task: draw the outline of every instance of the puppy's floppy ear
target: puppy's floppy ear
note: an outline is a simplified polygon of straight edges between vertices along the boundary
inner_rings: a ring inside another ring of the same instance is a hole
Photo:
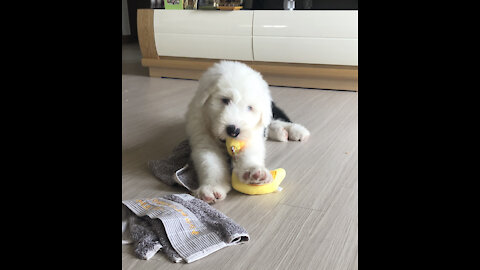
[[[263,103],[261,107],[262,108],[258,108],[260,112],[260,116],[259,125],[260,125],[265,128],[271,123],[272,117],[272,101],[270,96],[269,96],[261,103]]]
[[[203,106],[208,99],[213,93],[217,91],[218,87],[217,88],[218,81],[220,78],[220,74],[216,72],[216,71],[215,67],[218,65],[214,65],[213,68],[208,69],[201,77],[199,80],[199,85],[195,96],[193,102],[199,107],[203,107]]]
[[[203,107],[206,102],[211,95],[217,90],[217,86],[216,83],[212,83],[210,84],[205,86],[201,88],[199,87],[197,94],[194,101],[198,107]]]

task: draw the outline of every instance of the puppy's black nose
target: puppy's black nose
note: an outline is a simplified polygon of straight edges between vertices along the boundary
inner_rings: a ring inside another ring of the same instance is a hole
[[[226,127],[226,131],[229,136],[234,137],[234,138],[238,136],[240,132],[240,129],[238,128],[234,125],[229,125]]]

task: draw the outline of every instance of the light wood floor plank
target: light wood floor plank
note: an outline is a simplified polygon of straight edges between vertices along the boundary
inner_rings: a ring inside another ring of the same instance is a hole
[[[307,218],[306,223],[292,247],[285,255],[285,259],[280,266],[281,269],[324,269],[328,270],[343,269],[357,269],[355,265],[357,260],[358,248],[358,200],[357,191],[353,189],[346,189],[337,193],[336,197],[323,212],[315,211]]]

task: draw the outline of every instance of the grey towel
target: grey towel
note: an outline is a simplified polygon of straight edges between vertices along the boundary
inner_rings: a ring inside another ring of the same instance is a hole
[[[130,241],[134,243],[134,252],[139,258],[149,259],[160,249],[168,258],[174,262],[184,261],[189,263],[204,257],[224,247],[243,243],[249,240],[249,236],[246,230],[231,219],[205,202],[187,194],[174,194],[155,198],[147,199],[128,200],[121,202],[128,208],[123,208],[124,213],[122,219],[122,233],[127,231]]]
[[[171,185],[178,184],[186,188],[190,191],[197,189],[199,185],[193,163],[190,158],[191,149],[188,140],[184,140],[172,150],[172,153],[165,160],[150,160],[147,164],[157,178],[166,184]]]

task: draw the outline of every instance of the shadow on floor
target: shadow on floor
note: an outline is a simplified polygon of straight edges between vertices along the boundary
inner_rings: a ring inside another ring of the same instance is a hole
[[[139,45],[137,40],[129,40],[122,43],[122,74],[136,75],[143,76],[149,76],[149,72],[147,67],[143,67],[141,64],[141,60],[142,56],[140,50]]]
[[[122,74],[127,75],[131,75],[144,76],[148,77],[149,76],[149,72],[147,67],[144,67],[142,66],[140,61],[122,61]]]
[[[165,158],[170,154],[174,147],[187,138],[185,130],[185,122],[179,122],[174,124],[159,126],[157,130],[142,143],[134,145],[123,150],[122,155],[125,161],[138,159],[141,155],[141,162],[147,163],[148,160],[155,159],[161,159]]]

